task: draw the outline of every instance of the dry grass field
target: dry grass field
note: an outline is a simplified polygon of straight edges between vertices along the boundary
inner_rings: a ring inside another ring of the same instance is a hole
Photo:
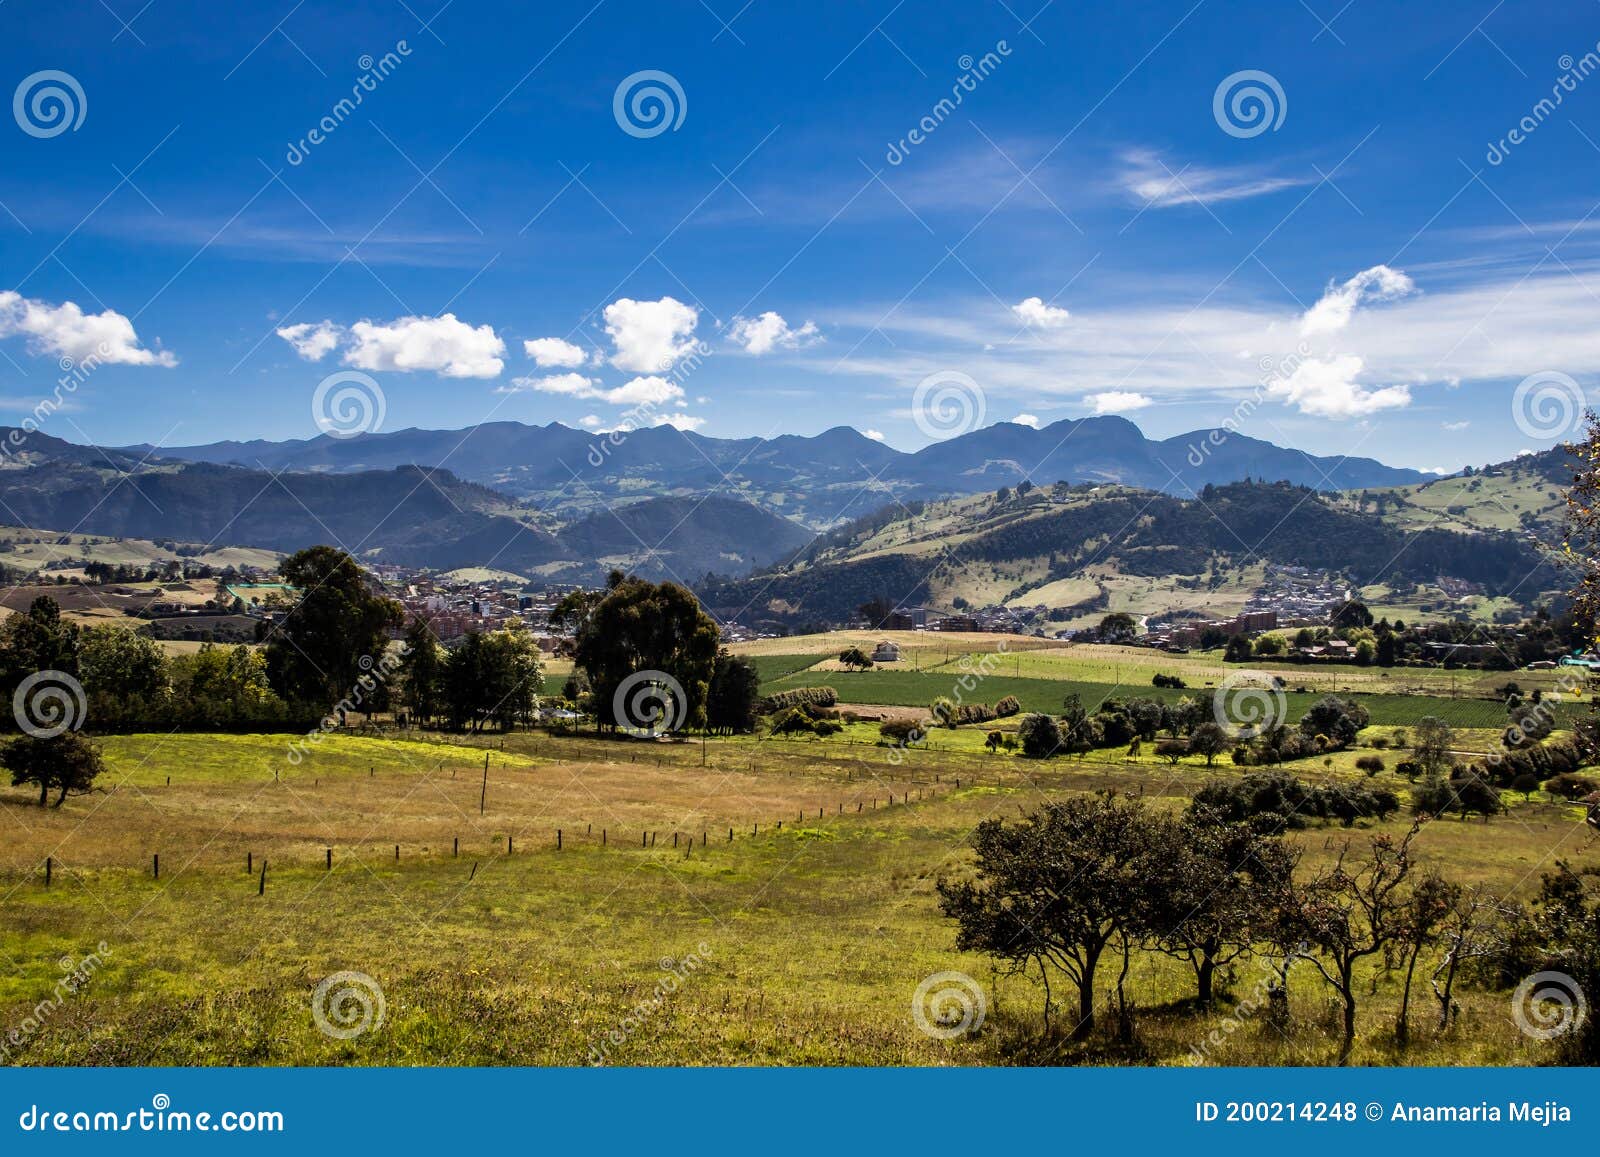
[[[1217,1012],[1197,1016],[1187,1005],[1190,973],[1167,958],[1136,956],[1129,983],[1140,1009],[1137,1045],[1040,1037],[1038,983],[994,974],[985,959],[955,950],[953,926],[938,914],[935,881],[964,871],[975,824],[1075,792],[1118,788],[1174,809],[1220,769],[1103,757],[1040,763],[958,747],[910,753],[899,767],[866,741],[725,740],[645,743],[517,733],[505,739],[328,737],[297,767],[286,762],[290,736],[147,735],[106,738],[107,789],[42,812],[22,790],[0,791],[8,836],[0,860],[0,1028],[26,1024],[69,962],[105,943],[105,966],[85,989],[35,1025],[8,1057],[18,1064],[232,1064],[791,1064],[1190,1063],[1190,1046],[1219,1026],[1255,983],[1259,966],[1242,961]],[[1422,862],[1510,895],[1526,895],[1558,855],[1579,864],[1600,860],[1575,808],[1516,797],[1509,815],[1493,822],[1436,821],[1419,838]],[[1537,1063],[1548,1048],[1516,1031],[1505,992],[1465,990],[1462,1022],[1447,1035],[1434,1032],[1430,997],[1420,994],[1413,1045],[1402,1054],[1392,1043],[1395,980],[1374,964],[1364,998],[1357,1063]],[[1209,1063],[1330,1063],[1338,1046],[1327,993],[1307,967],[1295,975],[1290,1032],[1246,1022]],[[948,1042],[921,1032],[912,1015],[912,996],[926,977],[953,969],[973,977],[986,994],[983,1029]],[[319,1033],[310,1008],[321,978],[343,971],[363,972],[383,992],[384,1024],[349,1041]],[[1310,866],[1379,830],[1403,833],[1407,819],[1299,833]],[[1354,776],[1344,762],[1301,775]],[[489,756],[487,803],[480,816],[484,754]]]

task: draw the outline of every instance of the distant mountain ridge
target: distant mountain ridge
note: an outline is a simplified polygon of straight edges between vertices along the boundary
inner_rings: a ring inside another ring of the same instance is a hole
[[[726,493],[814,527],[834,525],[890,500],[976,493],[1024,481],[1113,483],[1190,497],[1206,485],[1261,478],[1334,491],[1424,482],[1425,474],[1364,458],[1315,455],[1224,430],[1199,430],[1160,441],[1147,438],[1135,424],[1119,416],[1061,420],[1040,428],[1006,422],[971,431],[908,454],[843,425],[814,436],[726,439],[660,426],[611,437],[552,423],[491,422],[458,430],[403,429],[395,432],[281,441],[226,441],[191,447],[123,447],[124,453],[269,470],[345,473],[409,466],[444,467],[461,478],[565,512],[592,510],[619,499]]]
[[[346,473],[322,473],[152,459],[122,451],[80,446],[32,432],[0,467],[0,519],[40,530],[259,547],[288,553],[318,543],[336,544],[367,561],[443,570],[487,566],[557,582],[599,582],[613,565],[644,575],[691,580],[708,572],[739,574],[789,557],[814,537],[805,528],[735,497],[711,494],[694,498],[645,498],[562,521],[446,470],[404,465]],[[0,426],[0,444],[12,433]]]

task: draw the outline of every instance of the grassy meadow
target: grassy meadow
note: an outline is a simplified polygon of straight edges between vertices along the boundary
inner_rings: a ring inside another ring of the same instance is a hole
[[[1041,1038],[1037,981],[995,975],[984,958],[955,950],[953,926],[939,915],[934,882],[965,870],[975,824],[1075,792],[1115,787],[1177,809],[1206,779],[1235,772],[1110,754],[1040,763],[981,751],[979,729],[943,733],[896,765],[861,723],[828,740],[605,741],[589,736],[326,738],[292,766],[289,736],[132,735],[102,741],[111,771],[104,789],[43,811],[21,790],[0,791],[9,831],[0,866],[0,1028],[34,1025],[6,1059],[23,1064],[805,1064],[1190,1063],[1190,1046],[1224,1023],[1233,1005],[1194,1015],[1187,967],[1161,957],[1136,956],[1129,981],[1140,1011],[1137,1045]],[[1421,837],[1422,860],[1461,878],[1525,895],[1554,857],[1593,858],[1577,808],[1508,796],[1513,813],[1494,822],[1437,821]],[[1505,993],[1465,990],[1461,1024],[1441,1037],[1425,987],[1417,996],[1413,1045],[1402,1055],[1392,1043],[1395,981],[1373,966],[1356,1063],[1537,1063],[1543,1046],[1516,1031]],[[1339,1043],[1327,993],[1306,968],[1295,976],[1291,1031],[1246,1022],[1207,1063],[1329,1063]],[[925,977],[963,971],[983,986],[988,1011],[982,1030],[950,1041],[926,1036],[912,1019],[912,997]],[[347,1041],[320,1033],[310,1010],[319,981],[346,970],[367,974],[384,996],[383,1025]],[[104,965],[82,992],[38,1018],[62,966],[105,944]],[[1300,832],[1309,864],[1376,830],[1405,831],[1399,817],[1387,824]],[[1357,776],[1350,751],[1325,767],[1297,767],[1305,778]],[[1233,1000],[1247,996],[1259,969],[1247,960],[1234,969]]]

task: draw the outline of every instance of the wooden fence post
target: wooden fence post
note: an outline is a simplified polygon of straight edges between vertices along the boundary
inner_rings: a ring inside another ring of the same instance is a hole
[[[459,857],[459,835],[453,838],[453,857]]]
[[[153,879],[159,879],[159,853],[153,853]]]
[[[45,867],[45,885],[47,888],[51,885],[53,865],[53,858],[47,856]]]
[[[332,865],[332,847],[325,849],[326,870],[331,871]]]
[[[258,896],[264,896],[267,871],[267,861],[264,856],[260,871],[258,889]]]

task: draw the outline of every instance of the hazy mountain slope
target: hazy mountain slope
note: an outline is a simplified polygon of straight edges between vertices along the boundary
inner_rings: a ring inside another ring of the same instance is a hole
[[[305,441],[220,443],[154,450],[159,457],[301,471],[353,472],[406,465],[441,466],[464,478],[536,501],[545,509],[568,512],[597,510],[620,499],[699,495],[717,489],[820,528],[853,516],[886,497],[929,497],[980,492],[1023,481],[1112,482],[1186,495],[1205,485],[1254,478],[1288,481],[1324,489],[1411,484],[1425,476],[1368,459],[1319,457],[1233,433],[1211,441],[1204,430],[1162,441],[1148,440],[1134,424],[1117,416],[1060,421],[1038,430],[1014,423],[998,423],[906,454],[842,425],[812,437],[718,439],[661,425],[614,437],[574,430],[557,423],[540,426],[501,421],[454,431],[405,430],[341,439],[325,436]],[[132,447],[127,452],[152,453],[150,447]]]
[[[21,453],[0,470],[0,499],[8,521],[48,530],[252,546],[287,552],[316,543],[333,543],[372,561],[447,569],[478,565],[578,582],[598,581],[610,565],[660,575],[744,574],[753,567],[787,559],[812,537],[803,527],[734,497],[665,498],[618,504],[564,525],[494,490],[460,479],[448,471],[405,466],[348,473],[274,472],[205,463],[158,462],[140,466],[135,458],[30,435]]]

